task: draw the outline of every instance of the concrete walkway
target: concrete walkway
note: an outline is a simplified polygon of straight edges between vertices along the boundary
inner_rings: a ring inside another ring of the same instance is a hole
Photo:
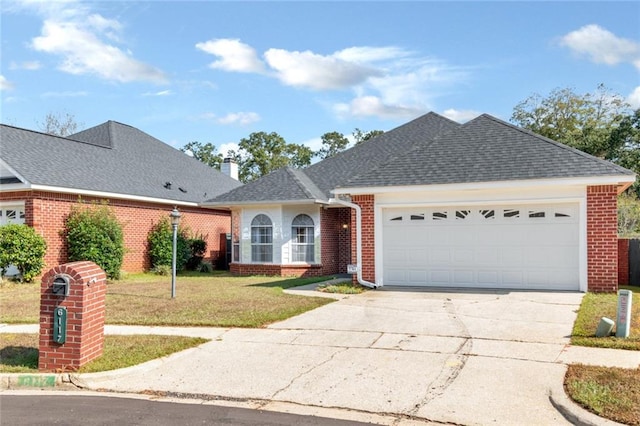
[[[520,292],[447,292],[382,290],[344,297],[336,302],[261,329],[185,328],[106,326],[105,334],[154,334],[200,336],[213,340],[198,347],[135,367],[109,372],[72,376],[73,382],[85,389],[215,399],[262,408],[307,414],[312,413],[334,417],[384,424],[453,424],[476,425],[498,424],[521,425],[612,424],[588,413],[569,401],[562,388],[566,364],[577,362],[633,368],[640,367],[640,352],[568,346],[571,328],[583,294],[576,293]],[[37,332],[37,326],[0,326],[0,332]],[[311,291],[299,288],[291,292]]]

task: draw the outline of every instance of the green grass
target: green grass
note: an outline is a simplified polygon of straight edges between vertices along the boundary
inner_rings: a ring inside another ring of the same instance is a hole
[[[341,282],[341,283],[325,285],[321,284],[317,286],[317,291],[329,293],[344,294],[359,294],[365,292],[366,288],[360,285],[349,282]]]
[[[640,369],[629,369],[597,367],[578,364],[569,366],[565,379],[565,390],[572,399],[585,408],[599,416],[625,424],[636,426],[640,425]]]
[[[171,277],[148,274],[128,275],[124,280],[109,282],[107,287],[105,320],[107,324],[174,326],[260,327],[291,317],[331,302],[332,299],[285,294],[283,289],[327,280],[332,277],[284,279],[280,277],[235,277],[225,273],[207,274],[190,273],[178,276],[176,282],[176,299],[171,299]],[[39,318],[40,283],[18,284],[5,281],[0,287],[0,323],[37,323]]]
[[[619,338],[613,337],[595,338],[595,332],[602,317],[606,317],[615,321],[617,308],[617,294],[605,293],[588,293],[584,295],[573,329],[571,341],[573,345],[619,349],[634,350],[640,351],[640,290],[636,287],[620,287],[633,291],[635,290],[632,304],[631,325],[629,338]]]
[[[88,373],[112,370],[133,366],[205,343],[208,339],[176,336],[141,335],[123,336],[106,335],[105,339],[103,356],[81,367],[79,373]],[[38,334],[13,334],[5,333],[0,335],[0,373],[38,373]]]

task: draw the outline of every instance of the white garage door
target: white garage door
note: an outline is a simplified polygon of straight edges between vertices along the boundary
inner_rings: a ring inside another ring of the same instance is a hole
[[[383,208],[383,257],[384,285],[504,288],[574,290],[579,290],[579,208],[577,203],[543,205],[450,207],[411,209]]]

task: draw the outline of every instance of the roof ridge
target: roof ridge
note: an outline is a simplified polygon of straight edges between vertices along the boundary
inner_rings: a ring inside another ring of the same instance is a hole
[[[445,131],[430,138],[425,139],[423,143],[417,144],[410,149],[401,153],[395,154],[389,154],[386,160],[371,168],[364,170],[360,173],[355,174],[349,177],[349,179],[341,185],[336,186],[338,187],[345,186],[343,185],[356,179],[362,175],[367,174],[374,170],[383,168],[388,164],[400,158],[418,150],[426,149],[436,141],[452,132],[458,131],[463,125],[448,118],[440,115],[434,112],[430,112],[418,118],[428,115],[434,115],[448,120],[449,121],[458,125],[458,127]]]
[[[296,169],[288,165],[285,168],[286,172],[292,177],[300,189],[306,194],[308,198],[317,199],[316,194],[313,194],[311,189],[301,180],[299,174],[304,176],[309,182],[313,184],[313,182],[302,170]]]
[[[463,125],[463,127],[483,117],[493,121],[498,124],[511,128],[525,134],[536,138],[544,142],[565,150],[578,154],[587,159],[601,163],[619,170],[620,171],[631,171],[610,161],[587,153],[578,149],[551,139],[527,129],[515,125],[495,117],[486,113],[484,113]]]

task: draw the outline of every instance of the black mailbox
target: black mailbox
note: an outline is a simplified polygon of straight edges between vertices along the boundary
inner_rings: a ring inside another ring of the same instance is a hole
[[[68,297],[70,292],[70,281],[68,276],[62,275],[56,275],[53,280],[52,291],[53,295],[61,297]]]

